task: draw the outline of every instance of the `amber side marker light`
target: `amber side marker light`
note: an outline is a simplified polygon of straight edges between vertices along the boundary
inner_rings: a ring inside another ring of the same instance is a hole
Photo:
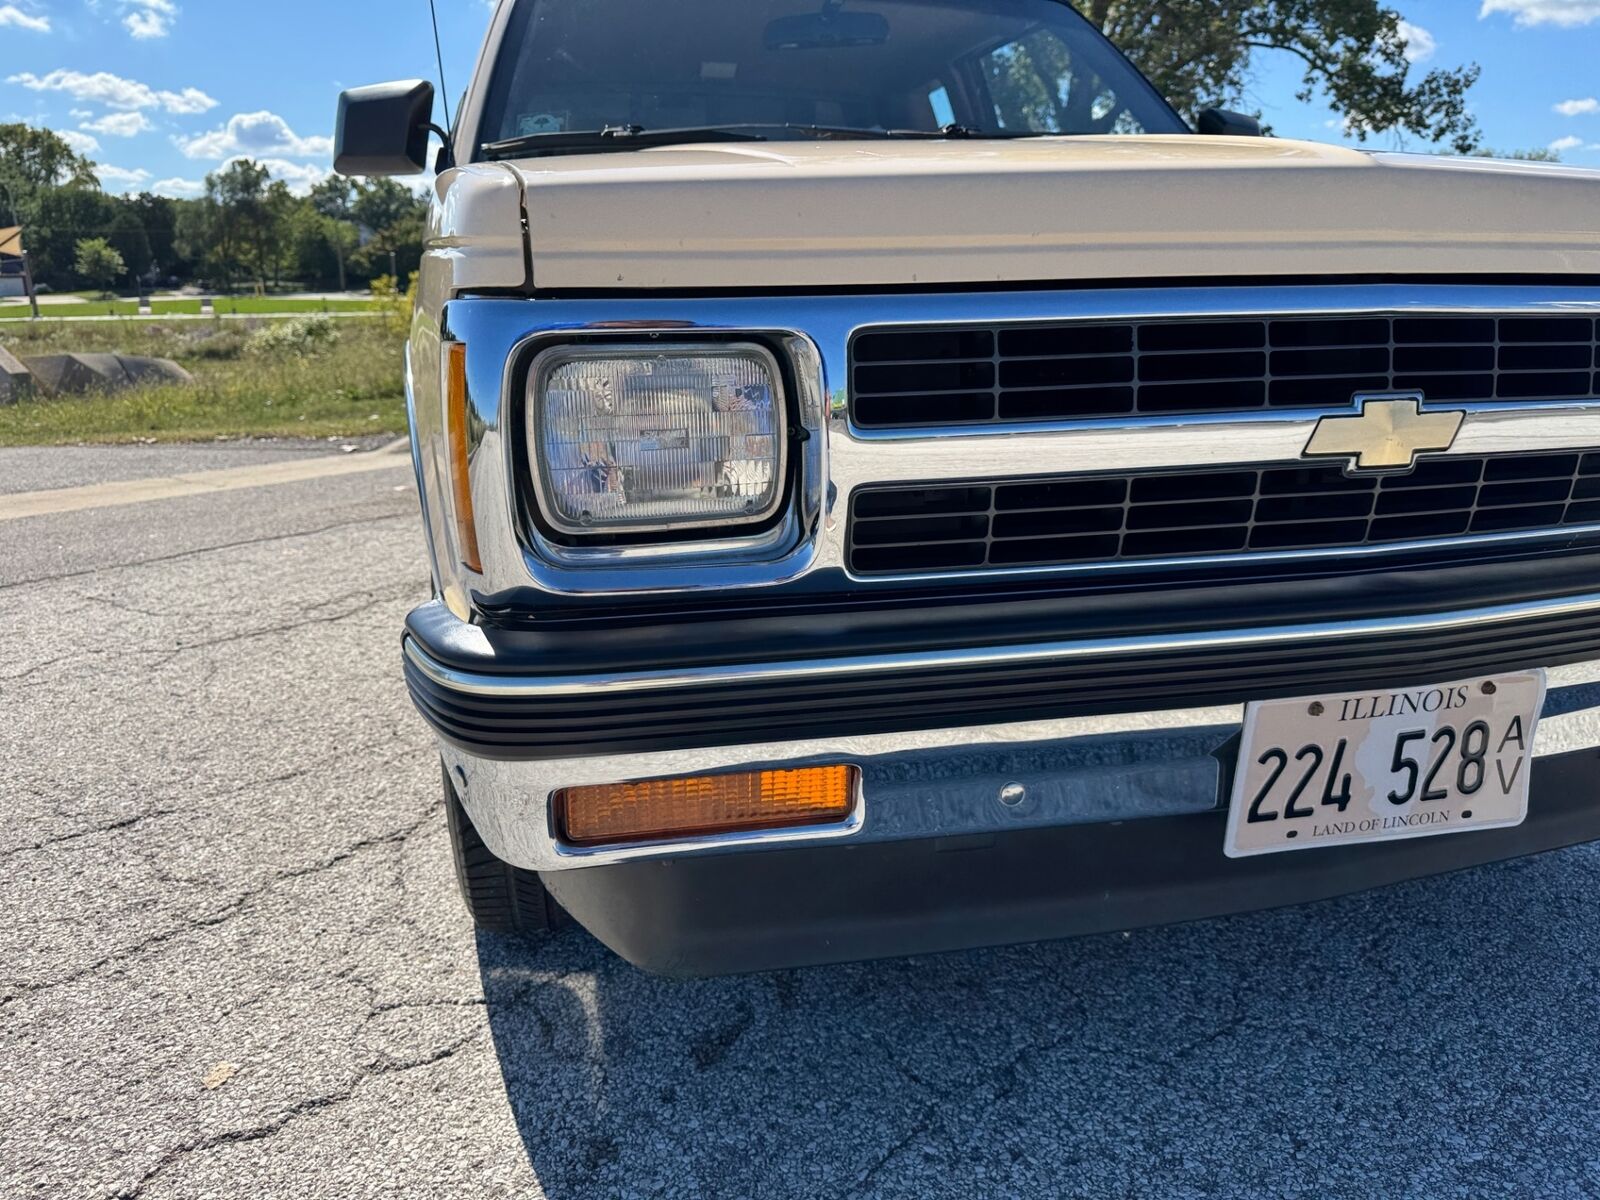
[[[567,788],[555,794],[558,831],[563,841],[578,846],[627,843],[843,822],[854,811],[859,775],[857,767],[841,765]]]
[[[463,564],[472,571],[482,573],[482,567],[475,527],[468,464],[468,435],[466,357],[466,345],[458,342],[446,344],[447,363],[446,380],[447,431],[452,504],[459,556]]]

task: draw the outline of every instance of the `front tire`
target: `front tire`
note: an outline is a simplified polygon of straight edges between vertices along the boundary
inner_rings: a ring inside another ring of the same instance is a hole
[[[489,850],[473,825],[445,768],[443,772],[444,800],[456,877],[463,900],[477,928],[491,933],[536,936],[547,934],[557,923],[559,911],[536,873],[506,863]]]

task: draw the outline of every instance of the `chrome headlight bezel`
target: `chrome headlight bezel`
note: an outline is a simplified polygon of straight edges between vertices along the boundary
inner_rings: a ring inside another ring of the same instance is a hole
[[[724,340],[586,341],[561,343],[541,349],[528,364],[522,389],[523,437],[534,519],[540,539],[555,546],[579,548],[668,547],[752,539],[772,529],[792,502],[793,485],[790,446],[796,419],[784,365],[771,348],[743,337]],[[555,372],[576,362],[623,359],[654,360],[691,357],[733,359],[756,364],[767,378],[771,396],[773,455],[769,498],[759,508],[700,517],[683,515],[635,521],[608,520],[581,524],[563,512],[552,490],[551,458],[546,443],[547,387]]]

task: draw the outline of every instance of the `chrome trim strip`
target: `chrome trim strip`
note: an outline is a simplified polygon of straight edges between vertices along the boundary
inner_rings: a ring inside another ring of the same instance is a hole
[[[468,694],[492,696],[547,696],[592,694],[598,692],[639,692],[734,683],[786,683],[809,679],[893,672],[1013,666],[1122,653],[1154,653],[1264,646],[1296,641],[1346,639],[1359,636],[1431,632],[1494,625],[1524,619],[1565,616],[1600,611],[1600,593],[1441,613],[1217,631],[1083,640],[760,663],[738,663],[688,669],[623,672],[590,675],[498,676],[458,671],[436,661],[408,634],[403,649],[414,666],[439,685]]]
[[[819,840],[886,841],[1041,828],[1087,820],[1129,820],[1154,815],[1139,777],[1154,769],[1171,768],[1147,781],[1165,797],[1162,810],[1205,811],[1220,800],[1205,805],[1196,791],[1203,781],[1184,769],[1240,731],[1244,711],[1238,705],[962,727],[914,732],[766,742],[738,746],[516,763],[481,760],[446,744],[441,749],[477,829],[499,857],[531,870],[560,870],[639,859],[747,851]],[[555,842],[549,815],[548,797],[562,787],[822,763],[850,762],[864,769],[854,825],[777,831],[576,852]],[[1096,772],[1096,785],[1123,800],[1085,815],[1054,804],[1010,809],[997,802],[1000,780],[961,756],[967,751],[988,756],[1047,755],[1059,780],[1076,771]],[[1535,756],[1600,748],[1600,660],[1549,669],[1545,709],[1536,734]],[[931,773],[927,769],[938,760],[952,767]],[[1131,763],[1130,772],[1104,765]],[[900,785],[926,778],[926,787]]]
[[[1374,285],[1130,288],[1072,291],[697,298],[626,296],[573,300],[467,298],[449,303],[446,321],[452,336],[469,342],[469,393],[489,453],[475,457],[472,472],[484,573],[473,581],[477,591],[489,596],[529,587],[569,595],[679,592],[769,586],[822,570],[845,572],[845,527],[851,493],[861,485],[1297,461],[1319,418],[1340,408],[1275,412],[889,431],[864,431],[851,426],[848,409],[848,346],[856,331],[880,325],[943,325],[1269,315],[1367,315],[1507,313],[1600,316],[1600,287],[1563,285],[1391,284]],[[645,340],[652,336],[762,336],[785,346],[809,433],[797,544],[741,554],[729,543],[685,553],[681,561],[626,548],[579,566],[551,563],[518,534],[511,440],[522,435],[505,420],[511,404],[508,367],[530,345],[619,332]],[[1453,455],[1600,447],[1600,402],[1531,400],[1523,403],[1451,405],[1468,412]],[[910,580],[1009,578],[1225,563],[1384,555],[1500,540],[1537,540],[1538,533],[1440,539],[1369,547],[938,573],[863,577],[860,587]],[[1561,538],[1598,528],[1555,530]]]

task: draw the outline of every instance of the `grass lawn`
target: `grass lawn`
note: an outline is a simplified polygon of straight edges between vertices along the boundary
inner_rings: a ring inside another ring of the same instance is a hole
[[[214,309],[217,314],[292,314],[330,312],[379,312],[373,301],[360,299],[283,299],[268,297],[227,297],[214,299]],[[81,304],[42,304],[41,311],[43,318],[77,316],[138,316],[138,303],[134,300],[104,300],[90,299]],[[200,299],[155,299],[151,304],[153,316],[172,315],[200,315]],[[0,308],[0,320],[31,320],[31,309],[25,304]]]
[[[41,398],[0,408],[0,445],[199,440],[244,436],[325,437],[404,432],[402,336],[386,321],[333,322],[323,336],[289,348],[261,346],[261,335],[278,322],[185,322],[164,326],[156,322],[76,323],[47,320],[0,329],[0,344],[19,357],[53,353],[101,351],[175,359],[196,377],[194,387],[156,387],[115,394],[55,399]]]

